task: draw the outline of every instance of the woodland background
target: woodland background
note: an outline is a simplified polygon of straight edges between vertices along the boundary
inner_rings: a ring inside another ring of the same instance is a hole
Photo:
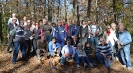
[[[133,24],[133,0],[0,0],[0,39],[1,39],[0,41],[2,45],[5,45],[7,41],[6,35],[7,23],[8,19],[11,17],[12,13],[16,13],[18,19],[22,19],[24,17],[22,16],[27,16],[28,18],[29,19],[37,21],[44,18],[47,18],[49,22],[55,22],[59,19],[66,18],[68,23],[70,24],[71,20],[73,19],[77,21],[86,20],[95,20],[104,28],[105,25],[110,24],[113,22],[117,23],[121,21],[124,22],[125,26],[132,35],[133,37],[133,28],[132,30]],[[133,43],[132,44],[133,46]]]

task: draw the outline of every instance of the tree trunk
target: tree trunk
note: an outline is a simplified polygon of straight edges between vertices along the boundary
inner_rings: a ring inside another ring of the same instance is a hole
[[[60,0],[58,0],[58,16],[56,17],[60,18]]]
[[[66,0],[64,0],[64,4],[65,12],[65,19],[67,19],[67,10],[66,7],[67,9],[66,4]]]
[[[52,0],[48,0],[48,21],[51,22],[52,20]]]
[[[79,13],[79,6],[77,4],[77,21],[81,21],[78,19],[80,18]]]
[[[92,0],[88,0],[88,4],[87,11],[87,17],[88,19],[90,15],[91,3]]]
[[[2,17],[1,19],[2,13],[2,6],[0,1],[0,35],[1,33],[0,38],[0,46],[2,43]]]
[[[73,17],[75,20],[75,10],[76,0],[73,0]]]
[[[115,6],[116,0],[113,0],[113,9],[114,17],[114,21],[115,23],[117,18],[116,15],[116,11],[115,13],[116,9],[116,4]]]

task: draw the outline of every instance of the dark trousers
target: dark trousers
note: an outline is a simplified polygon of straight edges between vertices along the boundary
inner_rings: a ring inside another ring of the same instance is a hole
[[[9,52],[10,50],[11,45],[12,47],[13,41],[13,37],[11,35],[8,40],[8,45],[6,51]]]
[[[22,55],[22,60],[26,60],[26,53],[25,42],[21,43],[17,41],[15,41],[14,44],[13,57],[12,62],[15,63],[18,56],[19,49],[20,51],[21,49]]]
[[[31,40],[30,39],[25,41],[26,45],[27,53],[27,57],[29,57],[31,53]]]
[[[37,43],[38,39],[33,39],[33,55],[36,55],[37,45]]]

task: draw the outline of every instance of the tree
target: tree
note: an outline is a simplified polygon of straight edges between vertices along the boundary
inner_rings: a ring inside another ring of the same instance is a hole
[[[52,0],[48,0],[48,21],[52,22]]]

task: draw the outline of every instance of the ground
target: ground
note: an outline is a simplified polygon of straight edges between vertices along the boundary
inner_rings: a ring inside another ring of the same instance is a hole
[[[89,67],[85,69],[86,68],[80,67],[82,68],[77,68],[74,66],[65,66],[63,67],[57,66],[58,69],[56,70],[50,68],[52,67],[48,67],[44,65],[39,63],[36,57],[34,57],[30,58],[27,62],[18,61],[14,66],[11,61],[12,59],[12,53],[10,54],[6,54],[4,50],[6,48],[4,47],[2,48],[0,48],[0,73],[133,73],[133,69],[129,71],[127,69],[123,68],[120,62],[118,61],[114,61],[111,66],[111,69],[109,70],[107,70],[104,65],[105,64],[101,64],[95,67],[96,68],[91,68]],[[133,53],[131,56],[132,63],[133,65]],[[20,53],[18,59],[19,59],[21,55]]]

